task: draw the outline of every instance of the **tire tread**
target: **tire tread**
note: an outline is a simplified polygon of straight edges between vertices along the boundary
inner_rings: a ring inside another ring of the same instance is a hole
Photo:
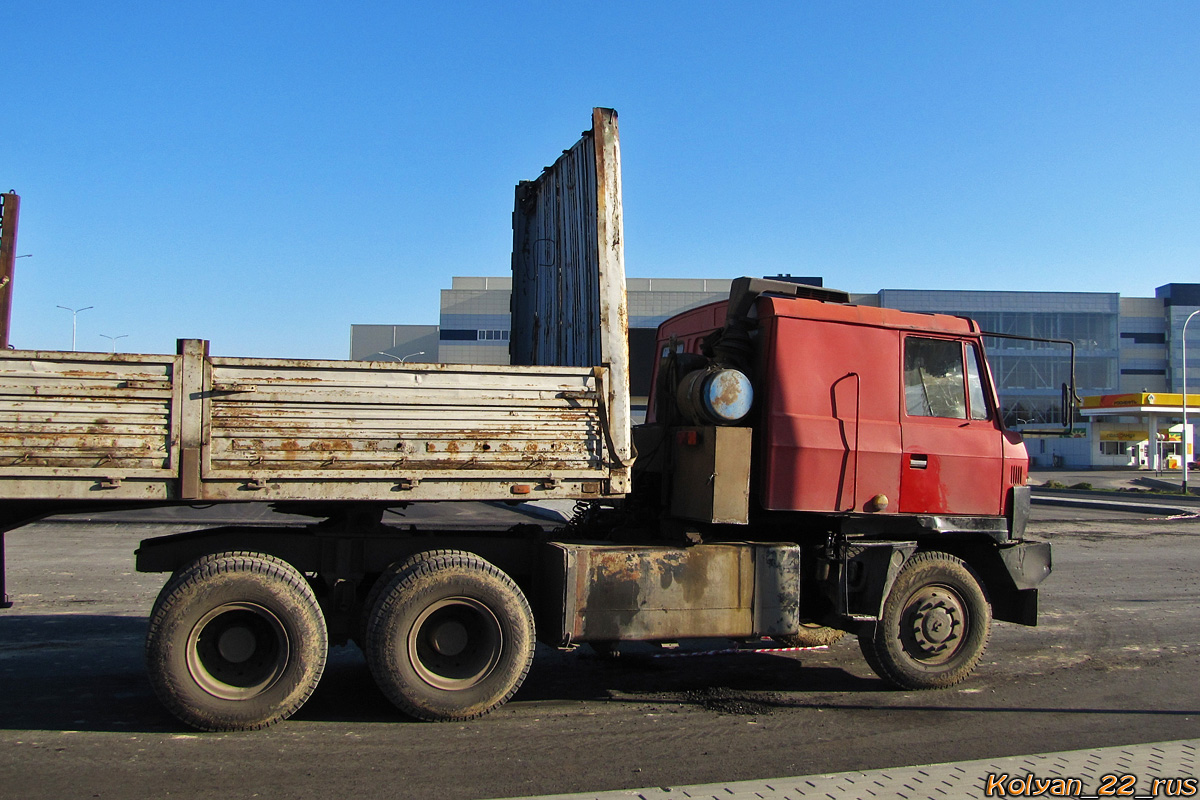
[[[328,657],[328,641],[323,616],[311,586],[301,573],[285,561],[274,556],[246,551],[230,551],[203,556],[175,573],[160,593],[151,612],[145,647],[145,655],[151,684],[160,700],[174,716],[192,727],[213,732],[259,730],[291,716],[309,699],[323,673]],[[161,646],[159,641],[174,612],[184,604],[195,600],[206,584],[219,577],[238,574],[253,575],[269,581],[275,581],[299,600],[310,617],[308,622],[317,624],[319,639],[316,657],[309,676],[298,692],[270,713],[253,718],[243,718],[216,710],[199,711],[181,700],[175,684],[180,676],[173,676],[168,662],[172,643]]]
[[[430,721],[465,721],[481,717],[508,701],[522,685],[531,667],[536,641],[532,611],[524,594],[510,577],[490,562],[475,554],[458,550],[435,550],[416,555],[407,560],[407,567],[399,569],[381,593],[375,609],[370,615],[366,635],[366,651],[368,666],[377,683],[391,702],[405,713],[415,718]],[[446,570],[472,570],[512,590],[529,628],[529,644],[516,678],[503,696],[484,706],[460,713],[446,714],[435,714],[416,704],[402,693],[392,688],[386,652],[381,642],[383,630],[394,607],[403,600],[407,591],[420,584],[425,578]]]

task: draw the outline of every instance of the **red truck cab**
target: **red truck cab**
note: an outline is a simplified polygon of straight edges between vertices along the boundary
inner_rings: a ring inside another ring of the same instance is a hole
[[[798,554],[798,632],[780,639],[794,647],[828,643],[845,631],[855,632],[868,663],[887,682],[906,689],[944,687],[965,679],[982,655],[992,619],[1036,625],[1038,586],[1051,571],[1050,545],[1023,539],[1029,511],[1028,458],[1020,436],[1005,429],[979,326],[968,318],[853,305],[845,292],[741,277],[732,283],[730,299],[691,310],[666,321],[657,332],[658,352],[646,424],[634,431],[640,455],[634,471],[633,507],[692,544],[749,541],[788,543]]]
[[[769,511],[801,511],[827,514],[1012,516],[1026,479],[1028,458],[1019,435],[1004,428],[978,325],[970,319],[800,298],[760,296],[754,305],[752,383],[756,397],[751,419],[756,427],[753,492],[758,506]],[[691,310],[666,321],[658,330],[659,353],[701,353],[703,342],[724,324],[728,301]],[[648,423],[656,421],[657,396],[650,396]]]

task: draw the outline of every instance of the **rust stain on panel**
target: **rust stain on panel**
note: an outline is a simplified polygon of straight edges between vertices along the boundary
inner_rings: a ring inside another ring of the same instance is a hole
[[[646,547],[556,543],[552,545],[572,554],[562,562],[567,571],[562,582],[573,594],[567,598],[568,618],[564,620],[563,636],[579,641],[627,640],[672,640],[710,636],[747,636],[794,632],[796,623],[794,609],[799,590],[796,546],[752,543],[701,545],[688,548]],[[787,551],[787,557],[775,557],[775,551]]]

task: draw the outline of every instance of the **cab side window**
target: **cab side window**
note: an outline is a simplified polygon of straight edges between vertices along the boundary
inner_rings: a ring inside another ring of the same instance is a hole
[[[905,392],[906,409],[909,416],[918,416],[966,419],[968,408],[963,363],[963,347],[960,341],[932,339],[910,336],[905,339],[904,358]]]
[[[989,409],[982,382],[983,364],[981,354],[977,346],[968,346],[966,362],[967,366],[967,378],[970,403],[970,418],[974,420],[986,420],[990,418]]]

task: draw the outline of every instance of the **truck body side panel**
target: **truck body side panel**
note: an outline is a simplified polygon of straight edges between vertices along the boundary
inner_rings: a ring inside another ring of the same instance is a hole
[[[169,499],[173,492],[172,483],[179,471],[179,377],[181,360],[178,356],[80,353],[0,350],[0,499],[96,499],[102,497],[129,500]]]
[[[267,501],[290,500],[369,500],[399,503],[411,500],[593,498],[606,494],[609,475],[596,375],[592,369],[222,358],[210,357],[189,341],[178,356],[0,352],[0,499]]]

